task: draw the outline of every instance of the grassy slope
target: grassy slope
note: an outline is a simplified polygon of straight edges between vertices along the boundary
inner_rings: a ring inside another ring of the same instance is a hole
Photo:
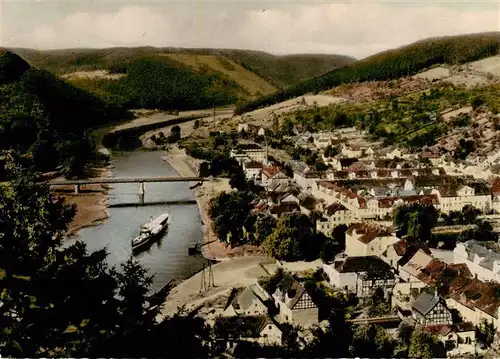
[[[455,64],[476,60],[497,54],[500,48],[500,33],[486,33],[438,38],[434,38],[421,41],[396,49],[383,52],[357,62],[349,66],[335,70],[282,91],[256,100],[239,107],[238,112],[244,112],[268,105],[310,92],[324,91],[344,83],[377,80],[388,80],[410,75],[436,64],[444,63]]]
[[[263,96],[275,92],[276,88],[252,72],[232,61],[216,55],[208,55],[186,54],[176,53],[178,54],[163,54],[166,56],[176,61],[192,67],[198,70],[205,66],[211,69],[219,72],[234,80],[237,84],[247,91],[252,96]]]
[[[340,55],[299,55],[277,56],[264,52],[256,51],[221,49],[190,49],[168,48],[139,47],[133,48],[85,49],[75,49],[44,51],[39,51],[27,49],[12,49],[33,65],[59,74],[84,69],[98,69],[107,68],[115,63],[127,62],[140,57],[147,57],[157,54],[184,54],[211,55],[231,61],[252,72],[274,87],[285,88],[325,73],[333,69],[353,63],[355,59]]]

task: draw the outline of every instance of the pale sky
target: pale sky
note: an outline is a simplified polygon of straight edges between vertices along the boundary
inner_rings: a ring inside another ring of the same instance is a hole
[[[231,1],[144,1],[62,0],[58,1],[32,0],[0,0],[1,25],[0,30],[1,45],[5,47],[23,47],[39,49],[88,48],[151,46],[230,48],[260,50],[276,54],[309,53],[344,54],[359,58],[429,37],[500,30],[500,1],[456,1],[452,2],[424,1],[321,1]]]

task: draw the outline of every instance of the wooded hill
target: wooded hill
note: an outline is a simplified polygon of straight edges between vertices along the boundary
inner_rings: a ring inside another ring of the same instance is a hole
[[[136,48],[114,48],[98,50],[80,49],[73,50],[39,51],[24,49],[12,49],[33,65],[64,77],[78,87],[107,96],[127,107],[139,107],[171,109],[177,109],[210,107],[214,104],[221,105],[254,99],[275,92],[355,61],[353,58],[337,55],[299,55],[277,56],[257,51],[235,50],[163,48],[140,47]],[[153,68],[150,73],[145,66]]]
[[[500,46],[500,33],[486,33],[426,39],[403,47],[379,53],[345,67],[337,69],[279,92],[274,93],[240,105],[237,109],[237,113],[247,112],[311,92],[317,92],[327,90],[344,83],[393,79],[414,74],[436,64],[458,64],[481,59],[498,53]]]
[[[121,107],[110,103],[63,81],[46,71],[37,69],[32,67],[17,55],[3,49],[0,54],[0,150],[15,150],[32,158],[37,170],[44,171],[51,170],[59,166],[64,167],[68,172],[77,172],[83,169],[83,165],[91,154],[89,141],[84,136],[87,129],[122,119],[127,116],[127,111]]]

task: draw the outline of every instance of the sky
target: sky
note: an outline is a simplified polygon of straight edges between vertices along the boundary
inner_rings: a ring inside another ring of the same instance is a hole
[[[0,0],[0,39],[2,47],[22,47],[38,49],[129,47],[135,46],[229,48],[259,50],[277,54],[308,53],[342,54],[352,56],[359,59],[381,51],[401,46],[423,38],[500,30],[500,0],[490,1],[449,1],[445,2],[417,0],[411,1],[312,1],[276,0],[272,2],[260,0],[244,1],[210,1],[206,0],[186,1],[165,1],[61,0],[57,1],[33,0]]]

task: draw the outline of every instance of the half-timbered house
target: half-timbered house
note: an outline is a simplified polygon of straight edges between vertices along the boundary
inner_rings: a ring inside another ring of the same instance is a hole
[[[318,323],[318,308],[309,294],[305,289],[305,287],[292,277],[290,275],[286,275],[282,281],[278,285],[276,290],[272,295],[279,312],[278,316],[280,321],[302,326],[306,326],[316,324]]]
[[[445,299],[438,294],[436,290],[432,293],[424,290],[416,300],[412,304],[412,318],[419,324],[423,326],[436,325],[450,325],[453,323],[452,319],[452,315],[449,309],[447,308]]]

